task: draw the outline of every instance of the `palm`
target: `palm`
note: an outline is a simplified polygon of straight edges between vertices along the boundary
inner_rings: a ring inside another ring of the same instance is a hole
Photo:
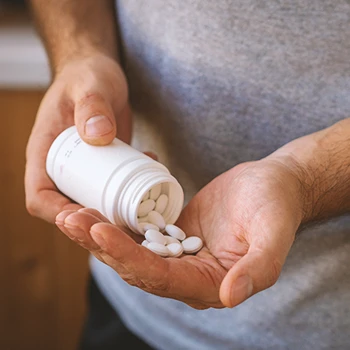
[[[226,284],[228,290],[239,275],[248,271],[250,275],[265,273],[267,282],[273,281],[284,261],[272,261],[272,272],[261,271],[266,263],[266,254],[261,253],[276,245],[281,245],[280,249],[288,252],[293,240],[298,223],[292,191],[292,187],[284,185],[292,182],[286,175],[290,174],[277,164],[266,161],[240,165],[216,178],[199,192],[184,209],[177,223],[187,234],[201,237],[205,243],[203,249],[195,255],[185,255],[180,258],[162,258],[137,244],[131,238],[114,226],[99,221],[105,221],[100,215],[88,209],[74,213],[70,212],[62,215],[66,218],[63,231],[75,226],[85,229],[87,239],[84,246],[94,253],[99,259],[112,267],[128,282],[152,293],[181,300],[196,308],[223,307],[222,298],[223,280],[229,273],[231,277]],[[102,235],[105,241],[99,240]]]

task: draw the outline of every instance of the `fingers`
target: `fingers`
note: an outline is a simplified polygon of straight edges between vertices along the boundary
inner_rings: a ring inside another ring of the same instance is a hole
[[[26,203],[27,209],[31,215],[39,217],[51,223],[55,222],[56,215],[66,209],[73,209],[77,210],[82,207],[73,203],[66,197],[61,194],[46,173],[46,158],[50,147],[55,138],[65,129],[75,124],[82,139],[91,144],[101,145],[110,144],[116,135],[116,117],[121,125],[118,131],[120,138],[126,142],[130,141],[131,129],[131,114],[127,101],[127,85],[123,74],[119,67],[113,60],[103,57],[99,57],[95,60],[89,60],[78,63],[73,63],[60,72],[42,100],[37,116],[27,147],[27,158],[25,180]]]
[[[204,309],[209,306],[222,307],[221,303],[217,298],[220,282],[226,271],[222,268],[218,278],[214,279],[212,274],[217,262],[205,249],[195,256],[186,256],[182,258],[162,258],[146,248],[137,243],[126,233],[117,226],[101,221],[106,219],[99,213],[92,209],[81,209],[77,211],[65,211],[59,214],[56,219],[57,226],[72,240],[84,248],[89,250],[95,257],[115,270],[127,283],[140,288],[150,293],[183,301],[196,308]],[[199,284],[204,288],[198,288]]]
[[[189,256],[182,258],[162,258],[134,241],[130,236],[119,228],[109,223],[102,222],[92,214],[88,213],[88,209],[83,209],[76,212],[67,211],[57,216],[57,224],[62,230],[69,237],[73,237],[74,241],[83,247],[90,250],[95,256],[115,270],[128,283],[151,293],[188,302],[198,308],[205,307],[197,301],[206,300],[218,293],[219,283],[213,284],[213,280],[210,276],[211,265],[205,267],[197,257]],[[217,305],[218,299],[212,301],[213,305]],[[198,285],[207,286],[198,290]],[[210,255],[202,251],[203,255]]]
[[[88,213],[74,212],[69,211],[65,211],[56,216],[56,224],[67,236],[75,241],[85,248],[91,251],[99,250],[99,247],[90,236],[90,228],[95,224],[101,222],[99,218]]]
[[[88,208],[83,208],[78,211],[82,213],[87,213],[91,215],[96,217],[97,218],[102,222],[109,222],[109,220],[103,215],[98,211],[96,209]]]
[[[104,253],[110,256],[112,259],[105,259],[112,267],[118,270],[118,265],[121,264],[126,266],[129,273],[138,279],[137,284],[142,283],[140,286],[144,287],[148,285],[147,281],[152,281],[152,288],[162,290],[167,289],[167,279],[163,278],[167,268],[168,262],[135,242],[132,238],[115,226],[105,223],[100,223],[91,227],[91,235],[95,242],[100,246]]]
[[[117,227],[107,223],[103,223],[95,216],[86,211],[92,212],[91,208],[79,212],[66,211],[59,214],[56,219],[57,226],[70,238],[78,244],[96,254],[107,264],[116,270],[125,280],[134,285],[145,288],[147,282],[142,282],[142,276],[147,276],[148,284],[149,288],[162,290],[166,289],[167,279],[163,278],[167,263],[165,260],[138,244],[130,237]]]
[[[99,252],[100,248],[91,238],[89,232],[92,225],[100,221],[98,217],[88,213],[83,213],[72,210],[66,210],[57,215],[56,220],[56,224],[59,229],[69,238],[76,243],[85,249],[89,250],[96,258],[105,263]]]
[[[43,190],[39,191],[34,195],[33,202],[27,202],[27,209],[30,214],[34,216],[39,217],[50,223],[54,223],[54,220],[57,214],[65,210],[77,210],[81,208],[81,205],[73,203],[67,198],[63,196],[55,190]]]
[[[66,79],[70,80],[72,74],[78,71],[77,78],[69,88],[74,107],[74,122],[81,138],[86,142],[93,145],[106,145],[112,142],[117,133],[116,117],[120,126],[121,130],[118,130],[126,139],[125,133],[129,133],[130,116],[127,104],[128,95],[126,79],[120,67],[115,61],[105,57],[99,57],[95,62],[95,58],[87,62],[84,70],[74,64],[65,71],[63,75],[67,74]],[[128,124],[123,126],[126,119]]]
[[[46,156],[54,136],[44,130],[42,133],[34,131],[31,136],[27,149],[27,160],[25,174],[25,185],[26,207],[29,213],[34,216],[39,217],[49,222],[54,223],[57,214],[64,210],[77,210],[81,208],[81,206],[72,202],[66,197],[59,193],[57,189],[46,173]]]
[[[283,263],[280,259],[263,251],[250,251],[230,269],[223,281],[220,288],[220,298],[223,304],[228,307],[233,307],[241,303],[256,293],[271,287],[277,280],[281,271]]]
[[[110,221],[104,216],[101,213],[94,209],[88,208],[83,208],[78,211],[82,213],[87,213],[92,215],[96,217],[102,222],[110,223]],[[144,239],[144,237],[138,234],[137,234],[126,228],[124,228],[124,232],[128,234],[131,238],[138,243],[141,243]]]
[[[57,215],[57,216],[55,220],[55,223],[60,230],[61,231],[69,238],[74,241],[76,241],[76,238],[72,235],[70,234],[69,230],[65,228],[64,224],[65,218],[71,214],[77,212],[74,210],[66,210]]]
[[[26,206],[29,213],[34,216],[39,217],[54,224],[56,215],[60,212],[66,209],[78,209],[82,207],[73,203],[66,197],[59,193],[56,187],[46,173],[46,160],[47,154],[52,143],[59,133],[73,124],[73,110],[69,102],[58,88],[52,86],[48,91],[41,103],[37,116],[36,121],[29,139],[26,151],[25,188],[26,202]]]
[[[103,252],[102,256],[107,264],[117,271],[125,281],[146,291],[154,294],[177,299],[185,299],[198,293],[197,283],[203,283],[203,276],[199,274],[194,266],[181,259],[168,259],[162,258],[141,245],[134,243],[136,242],[119,229],[111,224],[99,223],[91,227],[91,236],[101,248]]]
[[[253,227],[251,236],[253,237],[250,244],[250,247],[246,255],[239,260],[229,271],[222,282],[220,289],[220,298],[223,304],[228,307],[233,307],[241,303],[252,295],[268,288],[275,284],[281,272],[281,270],[294,239],[294,235],[297,228],[292,225],[285,225],[284,219],[280,220],[276,218],[275,222],[271,222],[270,227]]]
[[[110,104],[102,94],[95,92],[89,92],[78,98],[75,104],[74,113],[74,121],[80,136],[87,143],[95,145],[106,145],[112,142],[116,135],[116,122],[112,108]]]

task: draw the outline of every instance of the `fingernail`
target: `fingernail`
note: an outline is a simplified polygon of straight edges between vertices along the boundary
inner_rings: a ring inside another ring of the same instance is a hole
[[[106,242],[104,238],[103,234],[98,233],[93,231],[90,231],[90,234],[93,240],[100,248],[105,249],[106,245]]]
[[[237,278],[233,285],[233,289],[231,299],[232,305],[234,306],[240,303],[248,298],[252,295],[253,291],[253,285],[251,277],[247,275],[244,275]]]
[[[92,117],[86,121],[85,126],[85,135],[90,136],[102,136],[111,132],[113,128],[113,126],[111,122],[106,116],[100,115],[101,116],[96,116]]]
[[[84,241],[85,236],[85,232],[82,229],[65,224],[64,226],[74,238],[81,242]]]
[[[55,221],[57,223],[63,225],[65,217],[67,216],[67,214],[63,212],[60,213],[56,216]]]

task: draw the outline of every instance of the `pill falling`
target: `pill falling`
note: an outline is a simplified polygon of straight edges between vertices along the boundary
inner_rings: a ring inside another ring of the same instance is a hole
[[[181,241],[185,239],[186,237],[186,235],[183,230],[176,226],[171,224],[167,224],[165,228],[165,231],[171,236]]]
[[[192,254],[198,251],[202,248],[203,244],[203,242],[200,237],[195,236],[191,236],[182,241],[182,245],[184,249],[184,252],[188,254]]]
[[[163,214],[168,204],[168,196],[164,194],[161,194],[157,200],[156,203],[155,208],[154,210],[161,214]]]
[[[141,217],[147,216],[149,212],[150,212],[155,208],[156,204],[155,200],[149,199],[140,204],[138,210],[138,216]]]

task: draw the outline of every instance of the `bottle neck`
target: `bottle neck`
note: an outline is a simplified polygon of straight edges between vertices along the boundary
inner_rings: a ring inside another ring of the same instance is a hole
[[[130,228],[132,231],[142,233],[139,229],[139,225],[137,213],[141,202],[146,193],[150,191],[155,186],[162,184],[162,192],[168,196],[168,204],[166,209],[163,214],[166,223],[175,223],[181,212],[183,206],[184,198],[183,190],[177,181],[164,166],[158,167],[159,162],[155,164],[158,166],[152,167],[148,166],[148,167],[139,171],[131,177],[124,187],[120,194],[118,203],[116,207],[115,215],[120,219],[122,224]]]

